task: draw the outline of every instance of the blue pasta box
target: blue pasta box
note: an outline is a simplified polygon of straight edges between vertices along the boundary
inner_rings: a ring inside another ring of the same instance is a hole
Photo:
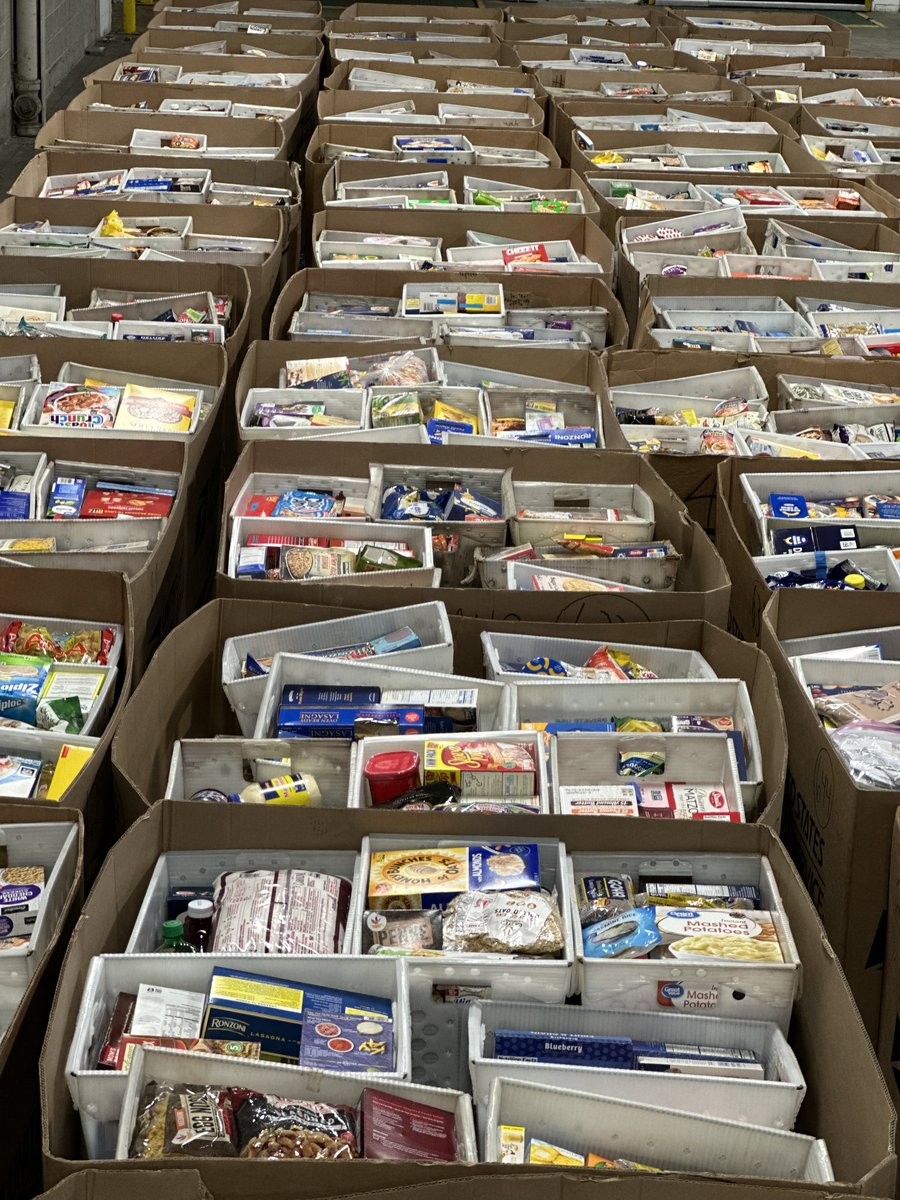
[[[572,1033],[530,1032],[515,1030],[497,1030],[494,1035],[494,1058],[568,1065],[581,1065],[632,1069],[634,1064],[633,1044],[631,1038]]]
[[[357,707],[381,704],[381,687],[366,688],[354,687],[343,688],[335,687],[315,687],[299,685],[285,685],[282,690],[281,705],[305,708],[330,708]]]
[[[366,707],[332,707],[306,708],[282,705],[277,714],[277,737],[305,737],[360,738],[380,734],[420,734],[424,732],[425,714],[421,706],[394,706],[377,704]]]
[[[66,519],[79,517],[86,492],[86,480],[74,477],[58,477],[53,484],[47,506],[47,516],[56,519]]]
[[[0,490],[0,519],[23,520],[28,520],[30,516],[31,498],[30,493],[7,490]],[[48,509],[48,515],[52,515]]]
[[[900,520],[900,503],[895,500],[882,500],[877,502],[876,507],[877,514],[880,519],[891,520]]]
[[[387,1017],[374,1015],[346,1013],[342,1015],[310,1009],[305,1009],[300,1054],[300,1065],[315,1069],[348,1072],[390,1072],[393,1068],[393,1021]]]
[[[201,1037],[260,1042],[262,1059],[290,1062],[296,1064],[299,1060],[303,1029],[304,1009],[340,1017],[346,1013],[390,1019],[392,1015],[392,1003],[390,999],[332,989],[289,980],[253,974],[215,966],[210,982]]]
[[[772,545],[775,554],[796,554],[818,551],[858,549],[860,543],[857,529],[854,525],[844,526],[823,526],[800,526],[787,529],[776,529],[772,531]]]
[[[772,516],[777,518],[796,519],[809,516],[806,498],[802,495],[773,493],[769,495],[768,500]]]

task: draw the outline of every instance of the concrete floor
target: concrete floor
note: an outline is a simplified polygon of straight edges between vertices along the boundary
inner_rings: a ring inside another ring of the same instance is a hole
[[[851,26],[851,53],[858,56],[900,57],[900,14],[871,14],[830,11],[826,8],[817,10]],[[106,63],[127,54],[132,39],[120,33],[114,33],[94,46],[71,73],[52,98],[47,116],[64,107],[83,89],[83,77]],[[30,160],[34,152],[33,139],[13,137],[0,147],[0,195],[6,192],[13,181]],[[137,3],[138,32],[142,32],[153,12],[151,4]],[[346,4],[322,5],[326,20],[338,16]],[[113,29],[121,29],[121,3],[113,3]],[[495,7],[505,0],[480,0],[488,6]],[[461,0],[435,0],[439,3],[457,3]],[[805,6],[801,11],[811,11]]]

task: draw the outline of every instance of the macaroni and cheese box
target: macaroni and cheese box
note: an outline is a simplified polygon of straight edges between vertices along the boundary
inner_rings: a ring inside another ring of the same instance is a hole
[[[201,1036],[205,1038],[225,1038],[260,1043],[262,1059],[299,1063],[303,1029],[303,1014],[306,1007],[320,1014],[369,1016],[392,1018],[392,1003],[388,999],[238,971],[222,967],[214,967],[210,982]]]
[[[540,864],[537,844],[499,844],[372,852],[368,886],[369,909],[400,908],[420,909],[443,908],[457,895],[470,891],[538,890],[540,886]]]

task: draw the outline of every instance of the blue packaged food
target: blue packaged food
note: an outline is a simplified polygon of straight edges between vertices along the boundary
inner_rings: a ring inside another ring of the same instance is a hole
[[[279,498],[272,513],[273,517],[289,517],[324,518],[339,515],[337,511],[339,505],[334,496],[325,493],[299,490],[284,492]]]
[[[662,937],[656,925],[656,906],[650,906],[629,910],[584,928],[582,932],[584,958],[646,958],[654,948],[662,943]]]

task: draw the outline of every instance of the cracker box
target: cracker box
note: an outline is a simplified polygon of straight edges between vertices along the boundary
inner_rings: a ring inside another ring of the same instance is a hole
[[[369,875],[368,893],[370,909],[389,908],[443,908],[457,895],[470,891],[536,890],[540,888],[540,868],[538,847],[534,844],[506,844],[379,851],[372,853]]]

